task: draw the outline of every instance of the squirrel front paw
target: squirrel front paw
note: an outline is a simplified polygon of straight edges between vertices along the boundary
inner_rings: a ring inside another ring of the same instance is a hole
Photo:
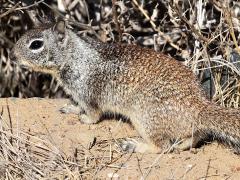
[[[69,113],[75,114],[79,114],[79,113],[81,110],[81,108],[72,104],[66,104],[58,110],[60,111],[60,112],[64,114],[71,114]]]
[[[88,124],[94,124],[98,122],[100,120],[93,117],[91,117],[86,114],[80,114],[79,117],[81,123]]]

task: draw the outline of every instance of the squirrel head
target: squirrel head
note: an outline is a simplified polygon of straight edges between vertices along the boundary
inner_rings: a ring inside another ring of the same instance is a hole
[[[60,21],[55,24],[51,26],[47,25],[43,28],[37,28],[29,31],[24,34],[17,42],[11,52],[9,57],[12,61],[17,60],[18,64],[25,67],[29,68],[29,67],[36,71],[40,71],[48,73],[57,73],[59,68],[63,65],[65,57],[64,56],[66,49],[67,45],[68,37],[64,21]]]

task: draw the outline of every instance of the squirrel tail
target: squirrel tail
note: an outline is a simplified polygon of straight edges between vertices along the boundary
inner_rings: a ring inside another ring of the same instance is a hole
[[[212,139],[210,140],[217,140],[217,141],[233,148],[236,153],[240,155],[240,110],[231,108],[226,108],[222,107],[212,104],[210,104],[199,113],[199,119],[198,126],[199,128],[204,130],[205,135],[206,135]]]

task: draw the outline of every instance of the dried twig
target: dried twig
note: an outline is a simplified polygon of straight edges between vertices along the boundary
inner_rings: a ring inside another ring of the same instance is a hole
[[[178,45],[174,44],[170,37],[162,32],[151,19],[148,15],[146,11],[138,4],[137,0],[133,0],[133,2],[138,8],[147,19],[150,23],[152,25],[153,29],[159,33],[159,35],[163,37],[166,41],[167,42],[173,47],[178,50],[182,50],[181,49]]]
[[[16,10],[16,8],[20,3],[19,1],[18,3],[5,12],[1,14],[0,15],[0,19],[4,17],[5,16],[6,16],[12,12]]]
[[[238,52],[239,53],[240,53],[240,49],[237,42],[233,27],[232,18],[230,10],[227,8],[223,8],[224,10],[224,14],[229,27],[230,34],[233,40],[233,42]]]
[[[112,10],[114,21],[114,22],[116,25],[117,30],[119,34],[118,42],[119,41],[121,41],[122,37],[122,31],[120,27],[120,25],[118,21],[117,9],[116,4],[116,0],[112,0]]]

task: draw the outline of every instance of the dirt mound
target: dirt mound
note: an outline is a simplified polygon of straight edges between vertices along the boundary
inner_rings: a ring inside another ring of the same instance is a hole
[[[105,120],[95,125],[89,125],[81,124],[76,115],[62,114],[57,110],[69,101],[62,99],[42,99],[38,98],[24,99],[9,98],[7,99],[0,99],[0,110],[2,123],[2,127],[4,123],[5,129],[0,132],[7,134],[6,131],[11,131],[13,137],[17,137],[20,144],[22,136],[26,135],[30,146],[34,143],[35,148],[28,148],[28,154],[35,153],[34,157],[41,155],[40,151],[44,151],[45,153],[60,154],[62,159],[63,164],[57,165],[63,167],[60,173],[59,169],[52,167],[40,169],[40,165],[34,167],[39,169],[35,172],[40,177],[66,177],[80,177],[89,179],[96,178],[104,179],[114,177],[113,179],[139,179],[143,177],[153,179],[240,179],[240,156],[236,155],[230,150],[216,143],[213,143],[200,148],[195,153],[188,151],[178,153],[164,154],[137,154],[139,153],[127,154],[123,153],[117,146],[116,139],[121,138],[138,136],[133,127],[127,123],[114,120]],[[1,155],[0,162],[6,162],[4,166],[11,167],[8,165],[16,163],[6,159],[1,159],[6,156]],[[49,163],[55,162],[54,158],[49,158]],[[42,154],[42,163],[47,161]],[[22,177],[26,178],[26,174],[22,171]],[[2,145],[0,153],[4,154]],[[30,165],[32,160],[30,157],[28,160]],[[48,144],[48,151],[44,145]],[[30,166],[29,170],[35,166]]]

